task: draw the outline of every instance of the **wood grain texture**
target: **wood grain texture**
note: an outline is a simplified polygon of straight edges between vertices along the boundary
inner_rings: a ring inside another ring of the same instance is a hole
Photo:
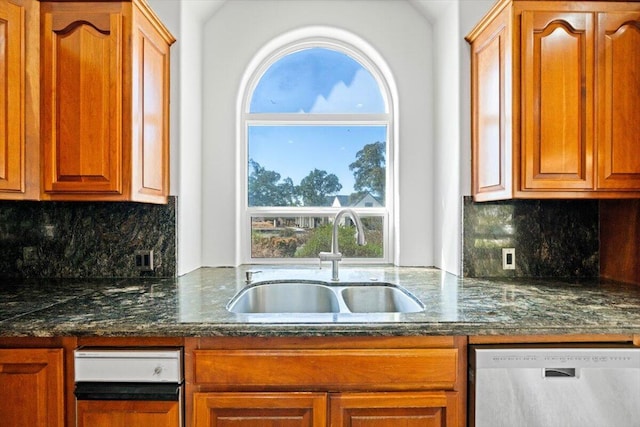
[[[169,191],[169,47],[175,41],[145,2],[135,0],[118,2],[42,2],[42,46],[43,94],[41,102],[42,116],[43,200],[90,200],[135,201],[166,204]]]
[[[290,390],[299,389],[384,390],[409,389],[453,389],[457,376],[457,349],[373,350],[303,350],[228,350],[224,351],[210,350],[198,350],[194,352],[195,379],[197,383],[228,389],[245,390],[286,389]]]
[[[77,427],[127,427],[131,426],[142,427],[174,427],[179,426],[181,421],[180,402],[148,401],[110,401],[84,400],[77,402]]]
[[[475,201],[501,200],[510,198],[535,199],[595,198],[602,199],[640,198],[640,160],[638,123],[640,102],[637,72],[639,66],[640,26],[638,22],[640,2],[592,1],[573,2],[553,1],[499,0],[465,39],[472,45],[472,189]],[[474,87],[479,86],[491,87],[493,68],[486,65],[497,62],[496,55],[487,51],[484,58],[475,55],[477,47],[488,38],[495,37],[495,25],[503,21],[508,11],[507,30],[512,33],[512,44],[505,52],[505,62],[512,60],[512,67],[505,71],[506,80],[512,83],[512,97],[500,109],[501,117],[511,113],[512,132],[503,139],[512,141],[512,157],[506,156],[507,164],[503,169],[512,174],[500,178],[496,154],[503,138],[497,131],[485,126],[485,133],[477,131],[481,123],[485,123],[485,115],[495,115],[496,101],[503,94],[496,92],[487,103]],[[495,183],[512,182],[511,192]]]
[[[335,427],[395,427],[400,425],[408,427],[435,427],[458,426],[457,392],[413,392],[411,393],[350,393],[330,394],[330,426]]]
[[[63,427],[65,424],[64,353],[63,349],[37,349],[6,349],[0,350],[0,389],[12,392],[3,393],[3,397],[0,401],[0,415],[3,425],[14,426],[55,427]]]
[[[640,200],[608,200],[600,202],[600,273],[601,277],[640,285]]]
[[[591,189],[593,185],[593,131],[592,126],[594,53],[593,48],[593,15],[588,13],[556,13],[524,11],[522,15],[521,44],[523,111],[523,157],[522,161],[523,189]]]
[[[193,427],[326,427],[326,393],[195,393]]]
[[[598,15],[597,53],[598,57],[598,109],[597,114],[599,167],[598,168],[598,188],[627,190],[640,188],[640,73],[640,11],[636,12],[602,13]]]

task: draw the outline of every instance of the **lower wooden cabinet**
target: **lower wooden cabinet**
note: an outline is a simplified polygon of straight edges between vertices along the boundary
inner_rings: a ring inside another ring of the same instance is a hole
[[[217,393],[194,393],[194,427],[231,427],[317,427],[326,426],[326,393]]]
[[[185,344],[185,359],[192,362],[185,365],[187,427],[458,427],[464,427],[466,422],[463,396],[466,392],[466,375],[465,340],[454,337],[344,337],[274,338],[270,339],[221,337],[206,339],[186,339]]]
[[[330,427],[441,427],[458,425],[458,392],[410,392],[394,393],[343,393],[330,396]]]
[[[127,427],[131,426],[142,427],[176,427],[181,425],[180,412],[180,402],[167,401],[112,401],[84,400],[77,402],[76,412],[77,420],[77,427]]]
[[[1,392],[0,407],[0,424],[4,427],[64,427],[64,421],[64,349],[44,349],[30,348],[28,349],[0,349],[0,388]]]
[[[268,393],[207,392],[194,394],[194,427],[201,427],[324,427],[441,427],[458,425],[458,392],[410,392],[338,393],[298,393],[294,392]]]

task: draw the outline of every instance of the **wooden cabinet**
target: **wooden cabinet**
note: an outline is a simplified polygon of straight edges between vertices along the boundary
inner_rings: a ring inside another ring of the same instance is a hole
[[[37,199],[39,195],[39,165],[38,160],[39,148],[39,3],[34,0],[0,0],[0,188],[0,199]]]
[[[456,426],[461,425],[458,419],[458,395],[454,392],[417,392],[413,393],[350,393],[332,394],[330,398],[330,427],[396,427],[400,426],[415,427],[433,427]]]
[[[476,201],[516,198],[640,198],[640,131],[638,127],[640,82],[637,72],[640,62],[640,2],[573,2],[504,0],[499,2],[466,38],[471,43],[472,115],[472,190]]]
[[[169,186],[169,47],[175,40],[152,12],[143,0],[117,2],[94,2],[42,1],[41,6],[41,44],[42,96],[41,100],[42,176],[42,198],[49,200],[127,200],[166,204]]]
[[[256,393],[211,392],[194,394],[194,426],[199,427],[225,426],[246,427],[264,426],[283,427],[391,427],[404,426],[427,427],[458,426],[457,392],[387,392],[359,393],[306,393],[302,392]]]
[[[598,161],[597,188],[635,190],[640,189],[640,76],[638,72],[640,68],[640,4],[635,11],[599,13],[596,21],[597,61],[597,104],[596,115],[597,121]]]
[[[326,427],[326,395],[321,393],[219,393],[209,392],[211,393],[194,393],[194,427],[222,427],[226,426],[243,427],[270,426],[276,427]]]
[[[176,427],[181,425],[180,410],[180,402],[150,401],[109,401],[83,400],[77,402],[76,410],[77,418],[77,427],[126,427],[130,426],[143,427]]]
[[[0,390],[2,390],[2,399],[0,399],[0,417],[3,426],[12,427],[22,427],[26,426],[41,427],[64,427],[65,406],[63,349],[45,349],[31,348],[29,349],[0,349]]]
[[[345,339],[331,338],[295,339],[277,338],[270,342],[259,339],[187,339],[185,358],[194,362],[192,366],[186,365],[187,391],[187,424],[195,427],[212,426],[329,426],[333,427],[352,426],[380,427],[411,426],[464,426],[466,421],[461,396],[465,394],[464,358],[459,355],[464,342],[450,337],[406,338],[357,338]]]

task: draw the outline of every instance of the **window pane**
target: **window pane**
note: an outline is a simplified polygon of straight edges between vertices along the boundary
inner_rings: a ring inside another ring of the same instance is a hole
[[[313,216],[279,217],[252,217],[251,224],[251,258],[317,258],[320,251],[331,251],[332,228],[333,215],[325,217]],[[383,218],[360,216],[365,228],[366,245],[358,246],[354,237],[356,229],[349,217],[343,217],[344,222],[339,227],[339,249],[343,256],[349,258],[383,258]]]
[[[386,163],[386,146],[387,126],[303,126],[284,125],[280,126],[248,126],[248,206],[363,207],[380,207],[385,205]]]
[[[270,66],[261,78],[253,92],[250,108],[250,113],[383,113],[387,111],[379,87],[372,74],[359,63],[346,54],[325,48],[311,48],[292,53],[285,56]]]

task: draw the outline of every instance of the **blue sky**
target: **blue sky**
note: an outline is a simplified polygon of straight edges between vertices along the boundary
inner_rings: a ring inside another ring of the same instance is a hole
[[[356,160],[356,153],[366,145],[377,141],[386,142],[386,126],[250,126],[249,131],[249,157],[268,170],[272,170],[280,173],[282,179],[290,177],[296,185],[315,168],[337,175],[343,187],[339,194],[349,195],[354,191],[353,187],[354,181],[353,172],[349,170],[349,165]]]
[[[345,113],[349,114],[368,113],[384,113],[386,108],[379,86],[369,71],[349,56],[340,52],[323,48],[311,48],[292,53],[280,59],[267,70],[255,88],[250,107],[250,113]],[[356,153],[367,144],[387,141],[387,126],[249,126],[248,135],[248,157],[267,169],[280,173],[282,178],[290,177],[296,185],[315,168],[337,175],[343,187],[339,194],[349,195],[353,192],[354,177],[348,166],[356,160]]]
[[[376,81],[368,70],[349,56],[343,53],[323,48],[311,48],[292,53],[280,59],[269,68],[261,78],[254,91],[250,107],[251,113],[380,113],[385,112],[385,105]]]

